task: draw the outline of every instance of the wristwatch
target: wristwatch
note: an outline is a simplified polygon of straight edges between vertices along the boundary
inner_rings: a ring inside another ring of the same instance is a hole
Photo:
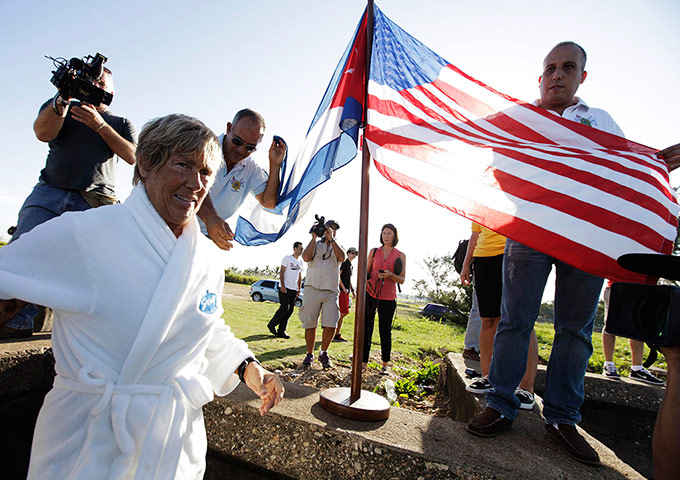
[[[244,377],[246,369],[250,363],[256,363],[259,365],[260,363],[256,358],[252,357],[248,357],[240,364],[237,370],[238,378],[239,376],[240,381],[245,383],[245,379]]]

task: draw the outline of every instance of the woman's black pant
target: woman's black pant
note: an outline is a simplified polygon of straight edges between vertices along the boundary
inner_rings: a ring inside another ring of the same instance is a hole
[[[396,307],[396,300],[379,300],[366,293],[366,303],[364,333],[364,339],[363,362],[368,362],[372,337],[374,328],[374,321],[376,310],[378,314],[382,362],[390,362],[392,340],[391,339],[392,323]]]

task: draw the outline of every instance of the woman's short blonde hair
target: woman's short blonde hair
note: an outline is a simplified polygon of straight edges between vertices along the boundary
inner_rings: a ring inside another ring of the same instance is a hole
[[[136,150],[136,161],[133,179],[134,186],[143,180],[140,171],[140,165],[144,171],[155,171],[161,168],[173,154],[196,156],[205,161],[215,175],[219,168],[222,158],[222,151],[216,136],[206,125],[196,118],[181,114],[172,114],[164,117],[156,118],[145,124],[140,134]]]

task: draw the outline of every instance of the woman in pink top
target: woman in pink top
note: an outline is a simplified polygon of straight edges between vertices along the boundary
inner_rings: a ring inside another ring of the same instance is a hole
[[[381,372],[386,375],[391,353],[391,338],[392,322],[396,308],[397,284],[403,284],[405,277],[405,255],[394,247],[398,244],[398,235],[396,227],[391,224],[386,224],[382,227],[380,241],[382,246],[369,252],[367,270],[370,274],[367,284],[363,358],[364,366],[368,361],[373,331],[375,314],[377,309],[379,322],[379,329],[383,367]]]

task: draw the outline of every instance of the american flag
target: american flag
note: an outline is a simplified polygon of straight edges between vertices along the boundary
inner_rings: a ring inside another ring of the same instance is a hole
[[[367,142],[376,167],[385,178],[409,191],[510,238],[592,274],[618,281],[645,282],[647,277],[626,271],[617,265],[616,258],[627,253],[670,253],[676,234],[678,206],[669,184],[668,172],[663,161],[656,158],[654,149],[564,118],[496,91],[450,64],[403,30],[375,7],[374,39],[369,80]]]

